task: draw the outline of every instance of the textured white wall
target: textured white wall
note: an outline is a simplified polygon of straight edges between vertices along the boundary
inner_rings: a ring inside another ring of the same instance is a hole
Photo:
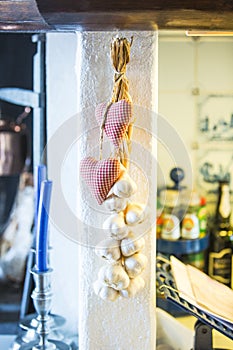
[[[147,255],[149,263],[143,275],[146,281],[146,288],[133,299],[119,299],[114,303],[102,300],[94,294],[92,284],[97,278],[98,270],[105,263],[96,256],[93,249],[94,245],[104,238],[101,228],[102,223],[106,214],[92,200],[85,186],[81,182],[78,200],[78,215],[84,225],[80,236],[81,242],[79,254],[79,281],[79,342],[80,350],[124,350],[128,349],[143,350],[154,350],[155,344],[155,233],[149,229],[149,225],[140,228],[146,239],[146,246],[143,252]],[[156,86],[157,82],[157,32],[127,32],[118,34],[129,39],[133,34],[134,40],[131,52],[131,59],[128,65],[126,75],[129,79],[130,87],[129,91],[133,99],[136,122],[133,135],[133,143],[131,157],[134,163],[132,167],[131,175],[137,183],[139,190],[137,194],[137,199],[148,202],[151,210],[151,224],[155,214],[156,191],[155,154],[152,153],[155,142],[152,133],[156,133],[155,127],[156,123],[155,109],[157,92]],[[85,32],[79,34],[80,52],[81,56],[78,74],[81,78],[80,100],[81,122],[82,135],[78,143],[79,154],[79,161],[87,155],[98,157],[99,132],[94,115],[94,109],[98,103],[110,100],[113,86],[113,71],[109,54],[111,40],[117,33],[111,32]]]

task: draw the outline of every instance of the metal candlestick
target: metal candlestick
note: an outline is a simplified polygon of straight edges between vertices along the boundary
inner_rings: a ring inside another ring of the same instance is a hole
[[[36,329],[38,328],[39,323],[37,318],[37,314],[36,313],[34,314],[30,314],[28,315],[19,322],[19,326],[22,330],[27,332],[31,331],[31,337],[29,334],[27,337],[28,339],[35,340],[31,338],[33,333],[33,332],[36,333]],[[50,333],[52,330],[52,338],[58,339],[59,340],[63,338],[63,335],[59,332],[56,330],[61,327],[65,324],[65,318],[59,315],[49,313],[49,318],[48,325],[49,323]]]
[[[26,316],[19,320],[19,325],[20,329],[16,338],[10,348],[10,350],[18,350],[25,344],[33,342],[38,343],[39,337],[37,331],[40,321],[38,321],[38,315],[35,313]],[[60,340],[64,339],[64,336],[58,329],[62,327],[65,323],[65,318],[59,315],[49,313],[48,316],[49,316],[48,325],[50,329],[50,335],[49,333],[50,338],[56,340]],[[35,249],[31,248],[30,252],[33,262],[35,259]],[[32,273],[31,268],[27,271],[31,274]],[[49,246],[49,253],[51,252],[52,248]],[[50,254],[48,254],[48,260],[50,258]]]
[[[51,309],[52,296],[51,283],[51,277],[52,269],[48,269],[47,271],[43,272],[39,272],[34,268],[31,272],[33,276],[35,283],[35,288],[32,293],[31,298],[32,296],[34,306],[37,313],[37,319],[38,325],[36,331],[38,338],[34,341],[32,341],[20,347],[20,350],[70,350],[70,346],[61,341],[53,340],[49,338],[51,328],[50,327],[50,323],[51,323],[49,314]]]

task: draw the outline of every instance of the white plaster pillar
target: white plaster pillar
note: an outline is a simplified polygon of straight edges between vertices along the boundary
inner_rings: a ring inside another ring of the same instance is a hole
[[[53,182],[50,217],[50,243],[52,247],[51,256],[51,267],[53,268],[52,279],[52,288],[53,292],[52,307],[52,312],[62,316],[66,318],[66,324],[64,328],[67,337],[72,336],[77,337],[78,319],[78,246],[70,237],[71,229],[70,230],[71,221],[64,209],[66,202],[70,212],[77,212],[77,149],[69,147],[77,136],[75,134],[75,123],[69,129],[70,121],[77,119],[77,112],[78,104],[77,100],[78,90],[78,84],[75,72],[77,53],[77,37],[75,33],[49,33],[46,37],[46,63],[47,101],[47,148],[48,176]],[[78,231],[77,224],[75,224],[75,230]],[[63,194],[65,198],[61,198]]]
[[[148,264],[143,276],[146,282],[145,289],[132,299],[125,299],[119,298],[114,302],[104,301],[94,294],[92,284],[97,278],[98,270],[105,262],[94,254],[94,245],[103,239],[101,225],[106,214],[102,208],[94,203],[85,187],[81,182],[78,197],[78,219],[83,223],[80,234],[79,265],[79,344],[80,350],[155,350],[155,228],[150,226],[154,224],[156,196],[156,169],[155,140],[156,128],[157,84],[157,32],[142,31],[144,32],[83,32],[78,35],[80,53],[77,73],[80,78],[79,101],[80,119],[82,132],[78,144],[78,162],[86,156],[98,156],[99,129],[95,121],[94,110],[98,103],[111,100],[113,81],[113,70],[110,57],[110,46],[112,38],[116,35],[130,39],[133,34],[134,39],[126,75],[129,81],[129,92],[133,100],[134,108],[134,115],[136,119],[133,135],[130,174],[136,182],[138,187],[136,199],[140,201],[146,201],[151,211],[150,222],[138,228],[145,237],[146,245],[143,252],[148,258]]]

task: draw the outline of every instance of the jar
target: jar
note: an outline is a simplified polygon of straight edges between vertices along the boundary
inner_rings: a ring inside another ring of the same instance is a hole
[[[199,202],[200,204],[200,199],[198,194],[196,192],[192,192],[190,196],[190,200],[188,208],[186,213],[182,221],[181,230],[181,235],[183,239],[195,239],[199,238],[200,234],[200,227],[199,223],[198,212],[200,207]]]
[[[161,238],[167,240],[178,240],[180,237],[180,221],[177,214],[179,196],[179,192],[175,190],[169,190],[167,191],[163,191],[161,194],[161,202],[164,206],[164,208],[162,218],[163,222],[162,225],[161,234]]]

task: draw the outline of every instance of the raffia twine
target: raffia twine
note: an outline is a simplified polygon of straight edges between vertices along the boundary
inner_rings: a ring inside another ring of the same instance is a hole
[[[130,42],[125,38],[114,38],[111,44],[111,54],[112,64],[114,68],[115,72],[114,77],[114,83],[111,102],[115,103],[121,100],[125,100],[131,103],[132,101],[131,97],[129,93],[129,83],[127,78],[125,74],[126,72],[126,67],[130,60],[130,50],[132,45],[133,39],[132,37]],[[131,140],[133,129],[133,124],[134,123],[130,124],[126,133],[125,138],[122,143],[118,152],[122,164],[127,168],[129,167],[129,155],[131,151]]]

